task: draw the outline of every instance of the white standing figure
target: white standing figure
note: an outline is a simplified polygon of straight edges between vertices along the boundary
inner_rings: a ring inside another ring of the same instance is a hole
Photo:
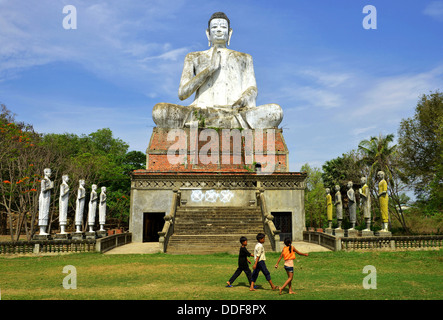
[[[99,217],[100,231],[105,231],[104,227],[106,220],[106,187],[101,187],[100,199],[99,206]]]
[[[48,226],[49,219],[49,215],[51,192],[54,186],[53,181],[50,180],[50,175],[51,177],[52,172],[50,168],[44,168],[44,177],[41,181],[41,191],[39,197],[39,213],[38,222],[40,229],[40,235],[49,235],[46,231]]]
[[[68,175],[63,175],[62,178],[62,183],[60,186],[59,207],[59,222],[61,231],[59,232],[62,234],[66,234],[65,227],[66,229],[67,221],[68,202],[69,198],[69,185],[66,183],[70,180],[69,179]]]
[[[77,233],[81,233],[81,229],[83,222],[83,215],[85,203],[86,191],[84,187],[85,183],[85,180],[79,180],[79,185],[76,203],[75,222],[76,227],[76,231]]]
[[[89,232],[94,232],[93,229],[93,225],[94,227],[96,217],[97,205],[98,198],[96,190],[97,189],[97,185],[93,184],[91,193],[90,197],[88,215],[88,220]]]

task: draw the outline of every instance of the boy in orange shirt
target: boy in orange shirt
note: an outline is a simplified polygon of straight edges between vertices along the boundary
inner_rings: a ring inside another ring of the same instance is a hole
[[[293,262],[295,258],[296,258],[295,253],[300,254],[298,255],[308,256],[308,254],[297,251],[292,245],[291,239],[289,238],[285,238],[284,243],[287,247],[284,247],[275,267],[276,268],[278,268],[278,265],[282,258],[285,260],[284,267],[287,273],[288,277],[287,281],[284,284],[279,290],[279,293],[281,296],[282,292],[283,288],[285,288],[288,284],[289,286],[289,294],[295,294],[295,293],[292,289],[293,269],[294,265]]]

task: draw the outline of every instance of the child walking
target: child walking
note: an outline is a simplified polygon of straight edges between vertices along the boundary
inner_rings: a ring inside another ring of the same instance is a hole
[[[238,267],[237,269],[227,283],[227,287],[232,287],[232,284],[243,271],[246,275],[248,279],[249,285],[251,284],[251,270],[249,269],[248,262],[250,265],[250,261],[246,258],[252,256],[254,256],[246,249],[247,243],[247,238],[243,236],[240,239],[241,246],[239,252],[238,263]]]
[[[266,260],[264,247],[263,244],[265,241],[265,236],[263,233],[259,233],[256,238],[258,242],[256,244],[254,252],[255,262],[253,266],[253,271],[251,279],[250,291],[256,291],[254,285],[258,277],[260,270],[264,274],[266,279],[271,286],[272,290],[278,289],[278,286],[275,286],[272,282],[270,273],[266,267],[265,260]]]
[[[295,294],[295,293],[292,289],[292,282],[294,270],[293,269],[294,265],[293,262],[295,258],[296,258],[295,253],[300,254],[298,255],[308,256],[308,254],[299,252],[292,246],[292,242],[290,238],[285,238],[284,243],[285,245],[275,267],[276,268],[278,268],[278,265],[282,258],[285,260],[284,267],[287,273],[288,277],[288,278],[281,288],[280,288],[279,292],[280,296],[282,294],[282,290],[287,286],[289,287],[289,294]]]

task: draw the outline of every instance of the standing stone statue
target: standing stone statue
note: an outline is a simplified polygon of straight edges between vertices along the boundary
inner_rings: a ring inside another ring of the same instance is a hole
[[[336,208],[336,216],[337,218],[338,226],[336,230],[339,229],[341,230],[341,228],[343,217],[343,209],[341,196],[340,187],[341,186],[337,185],[335,187],[336,192],[335,195],[335,199],[334,204]]]
[[[105,231],[104,227],[106,220],[106,187],[102,187],[101,189],[99,205],[99,217],[100,231]]]
[[[327,211],[328,229],[331,229],[332,227],[332,198],[330,194],[330,189],[328,188],[326,188],[326,199]]]
[[[166,103],[159,103],[154,106],[152,113],[153,120],[159,128],[181,128],[191,126],[191,123],[204,118],[205,127],[258,129],[275,128],[282,122],[283,113],[281,107],[276,104],[267,104],[256,107],[257,88],[252,57],[248,54],[243,53],[228,49],[232,31],[228,17],[223,12],[217,12],[212,15],[208,22],[206,33],[211,48],[205,51],[191,52],[186,57],[180,82],[178,96],[182,101],[195,94],[194,101],[188,106]]]
[[[39,197],[39,211],[38,224],[40,228],[40,235],[49,235],[46,231],[48,226],[49,218],[50,201],[51,195],[51,191],[54,187],[53,181],[50,180],[52,172],[50,168],[44,168],[44,177],[41,181],[41,191]]]
[[[361,207],[363,212],[363,216],[365,220],[366,226],[366,228],[362,231],[372,231],[370,230],[371,220],[371,202],[370,191],[368,186],[366,182],[367,181],[365,177],[361,177],[361,183],[363,187],[359,189],[359,191],[361,202]]]
[[[380,180],[378,188],[378,193],[380,209],[381,214],[382,226],[382,231],[388,231],[388,223],[389,219],[388,212],[388,200],[389,202],[387,191],[387,183],[385,179],[385,174],[382,170],[377,173],[377,176]]]
[[[351,227],[349,230],[354,230],[356,221],[356,204],[355,193],[353,189],[353,185],[352,181],[349,181],[347,185],[348,191],[347,190],[348,206],[348,210],[350,219]]]
[[[75,220],[76,232],[78,233],[82,233],[81,229],[83,222],[83,215],[85,203],[86,191],[84,187],[85,185],[85,180],[79,180],[79,185],[76,202]]]
[[[70,180],[69,179],[68,175],[63,175],[62,178],[62,182],[60,186],[59,207],[59,222],[61,230],[60,233],[62,234],[66,234],[65,227],[66,229],[67,221],[68,202],[69,198],[69,185],[66,183]]]
[[[92,190],[90,196],[89,206],[88,209],[88,220],[89,232],[94,232],[93,227],[95,224],[98,197],[96,191],[97,187],[96,183],[92,185]]]

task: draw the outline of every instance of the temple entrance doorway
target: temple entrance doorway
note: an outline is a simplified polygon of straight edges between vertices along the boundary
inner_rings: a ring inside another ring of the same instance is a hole
[[[292,213],[290,212],[274,212],[270,213],[274,216],[274,224],[277,230],[280,230],[280,241],[284,241],[285,238],[288,237],[292,240]]]
[[[162,231],[164,224],[164,220],[165,212],[145,212],[143,220],[143,242],[159,242],[159,237],[158,232]]]

